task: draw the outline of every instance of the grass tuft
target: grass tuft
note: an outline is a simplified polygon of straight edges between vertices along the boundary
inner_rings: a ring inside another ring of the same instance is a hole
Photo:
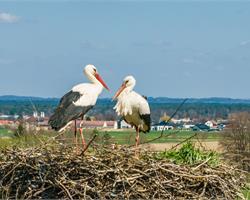
[[[212,166],[215,166],[219,164],[219,154],[213,151],[203,151],[198,148],[196,148],[194,144],[192,142],[188,141],[188,142],[184,144],[181,148],[177,150],[173,150],[155,153],[155,158],[160,160],[163,159],[169,159],[173,162],[177,164],[185,164],[192,165],[200,163],[207,161],[208,164]]]

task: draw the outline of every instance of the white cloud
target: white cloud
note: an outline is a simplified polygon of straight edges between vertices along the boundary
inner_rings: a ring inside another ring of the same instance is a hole
[[[19,21],[20,19],[20,17],[7,13],[2,13],[4,12],[0,13],[0,23],[15,23]]]

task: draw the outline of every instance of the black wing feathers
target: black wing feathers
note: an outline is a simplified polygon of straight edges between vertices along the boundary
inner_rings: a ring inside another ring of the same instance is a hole
[[[93,107],[94,106],[84,106],[86,107],[78,106],[74,105],[73,102],[76,102],[81,96],[82,95],[78,92],[70,91],[61,98],[59,105],[56,109],[54,114],[50,117],[49,122],[49,123],[52,128],[53,129],[57,131],[64,127],[66,124],[72,120],[78,119],[80,117],[84,115],[87,111]]]
[[[59,108],[60,107],[67,107],[71,104],[73,103],[71,102],[76,102],[81,96],[82,95],[78,92],[75,92],[71,90],[71,91],[65,94],[60,100]]]
[[[146,131],[143,132],[149,132],[151,128],[151,118],[150,114],[142,114],[144,115],[140,115],[141,119],[143,120],[147,127],[148,127]]]
[[[150,131],[151,129],[151,117],[150,113],[146,114],[140,114],[140,117],[144,122],[147,127],[147,130],[146,131],[142,131],[145,133]],[[147,97],[143,95],[142,96],[147,102]]]

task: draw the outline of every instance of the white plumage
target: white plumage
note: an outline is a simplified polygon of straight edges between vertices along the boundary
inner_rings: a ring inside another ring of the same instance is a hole
[[[115,100],[117,97],[117,103],[114,108],[118,115],[123,117],[125,121],[135,127],[138,134],[137,135],[137,145],[138,143],[139,137],[139,133],[140,131],[145,132],[149,132],[150,130],[151,119],[150,116],[150,108],[146,98],[135,92],[133,89],[136,83],[136,81],[133,76],[126,76],[121,86],[115,95],[114,98]]]
[[[150,109],[148,103],[145,98],[140,95],[134,91],[131,91],[119,96],[118,99],[116,106],[114,108],[118,115],[124,117],[127,122],[128,123],[133,125],[139,127],[141,131],[147,132],[149,128],[148,125],[141,116],[146,115],[150,115]]]
[[[77,92],[81,94],[80,98],[76,101],[72,103],[76,106],[93,106],[95,105],[99,95],[100,95],[103,89],[103,86],[99,84],[87,83],[81,83],[83,84],[79,84],[73,87],[72,90],[73,92]]]
[[[53,129],[59,132],[63,130],[69,125],[72,120],[75,120],[81,117],[82,118],[96,103],[98,97],[102,91],[103,87],[109,90],[107,86],[98,73],[94,65],[87,65],[84,70],[85,74],[91,83],[85,83],[79,84],[75,86],[67,93],[61,98],[60,102],[53,115],[49,118],[49,123]],[[81,137],[82,135],[82,129],[80,128]]]

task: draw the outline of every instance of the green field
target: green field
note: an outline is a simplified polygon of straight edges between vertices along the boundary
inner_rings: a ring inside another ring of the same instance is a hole
[[[153,131],[149,133],[143,134],[145,133],[140,133],[140,143],[148,142],[151,143],[176,143],[184,141],[186,139],[195,135],[196,136],[191,139],[197,140],[198,139],[201,141],[219,141],[221,137],[221,132],[205,132],[183,131],[179,131],[176,130],[172,131],[164,131],[163,135],[161,137],[161,132]],[[98,130],[97,133],[97,137],[95,141],[98,143],[102,143],[108,140],[108,143],[124,144],[128,144],[129,145],[135,144],[135,139],[136,135],[135,131],[131,130],[125,131],[108,131]],[[93,137],[93,130],[88,129],[83,132],[85,138],[88,140]],[[65,133],[63,137],[64,137],[71,140],[72,139],[74,135],[72,132],[67,132],[69,133]],[[78,139],[80,135],[78,133]],[[150,141],[153,140],[152,142]]]
[[[13,132],[12,131],[2,127],[0,127],[0,138],[3,137],[12,137],[13,136]]]
[[[171,131],[166,131],[165,130],[161,138],[161,132],[152,131],[146,134],[140,132],[140,143],[149,142],[152,140],[155,140],[150,143],[171,143],[180,142],[192,136],[197,135],[192,139],[203,141],[216,141],[220,140],[221,136],[221,132],[203,132],[183,131],[173,130]],[[104,131],[100,130],[96,131],[88,129],[83,131],[84,137],[88,140],[93,137],[94,132],[98,132],[97,133],[96,143],[102,143],[104,142],[120,144],[126,144],[130,145],[135,143],[135,138],[136,134],[134,130],[122,131]],[[31,134],[21,137],[17,138],[13,137],[13,133],[6,129],[0,129],[0,145],[4,147],[6,142],[8,147],[9,144],[19,145],[22,146],[26,144],[28,146],[39,143],[41,139],[44,140],[56,135],[58,133],[52,132],[40,132],[35,134]],[[66,142],[72,143],[74,136],[74,132],[66,132],[60,138]],[[80,138],[79,132],[77,137]],[[10,137],[12,138],[5,138]]]
[[[140,133],[140,138],[141,142],[146,142],[155,139],[157,140],[152,141],[152,143],[168,143],[179,142],[184,140],[196,134],[195,139],[199,139],[203,141],[216,141],[220,140],[220,138],[221,134],[216,132],[217,133],[209,132],[203,132],[183,131],[164,131],[163,135],[161,137],[161,132],[153,131],[151,132],[146,134],[142,133]],[[134,131],[126,132],[124,131],[120,132],[116,131],[102,132],[100,130],[99,135],[102,136],[106,134],[110,135],[112,140],[117,143],[120,144],[129,144],[134,143],[136,134]],[[160,138],[158,139],[155,138]]]

